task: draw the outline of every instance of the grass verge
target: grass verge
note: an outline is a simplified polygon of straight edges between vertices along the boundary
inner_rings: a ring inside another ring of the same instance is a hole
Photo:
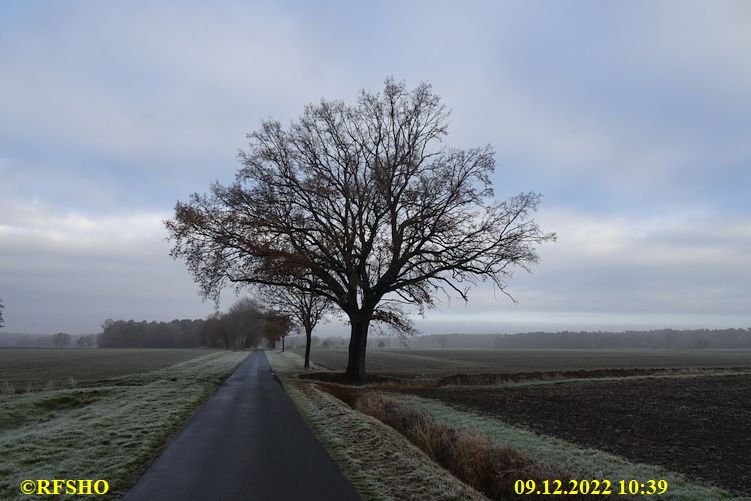
[[[11,501],[35,499],[20,493],[19,486],[24,479],[104,479],[110,484],[109,498],[121,497],[170,438],[249,353],[245,352],[216,352],[159,370],[111,379],[96,388],[69,389],[0,396],[0,488],[0,499]]]

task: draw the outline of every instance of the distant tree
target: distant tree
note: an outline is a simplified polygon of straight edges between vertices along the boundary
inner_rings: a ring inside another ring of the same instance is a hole
[[[239,299],[229,308],[227,312],[222,318],[225,323],[229,336],[231,346],[233,350],[239,350],[256,343],[254,342],[263,335],[262,331],[264,318],[260,306],[254,301],[248,297],[244,297]]]
[[[97,343],[96,342],[96,336],[92,334],[81,336],[76,340],[76,345],[81,348],[88,348],[95,347]]]
[[[291,316],[285,313],[276,311],[271,311],[265,313],[264,320],[264,336],[272,348],[276,348],[276,343],[281,340],[282,344],[282,352],[285,348],[285,337],[289,334],[293,327],[293,322]]]
[[[3,328],[5,324],[4,323],[3,314],[4,304],[3,306],[2,301],[0,298],[0,329],[2,326]]]
[[[304,367],[309,369],[312,333],[316,326],[328,314],[333,312],[333,303],[324,296],[316,296],[299,288],[285,287],[263,287],[259,295],[264,303],[268,305],[274,310],[286,314],[292,321],[295,328],[305,334],[306,341],[304,359]]]
[[[442,349],[445,349],[448,343],[448,337],[444,335],[440,336],[439,336],[437,340],[439,344]]]
[[[240,154],[243,165],[231,186],[212,185],[210,195],[193,194],[187,203],[177,202],[174,218],[165,222],[174,245],[170,255],[184,260],[205,297],[217,298],[226,283],[291,286],[307,293],[327,298],[342,309],[351,327],[346,375],[355,380],[364,380],[368,330],[371,322],[383,322],[408,331],[412,327],[400,305],[411,304],[420,312],[435,305],[437,293],[454,293],[466,301],[470,287],[487,278],[503,292],[514,266],[528,270],[538,259],[534,246],[554,240],[554,233],[544,233],[531,217],[541,199],[538,193],[523,193],[500,202],[495,199],[490,178],[496,164],[491,146],[463,150],[446,147],[448,112],[428,83],[411,90],[389,78],[381,95],[362,91],[355,106],[332,100],[306,107],[300,119],[285,130],[279,122],[269,120],[249,135],[250,149]]]
[[[385,348],[386,346],[386,342],[383,340],[379,340],[377,344],[378,347],[381,348]]]
[[[206,319],[203,325],[201,336],[203,345],[209,347],[219,346],[225,348],[230,348],[230,338],[228,329],[226,327],[226,322],[223,321],[223,313],[219,312],[215,312]]]
[[[52,344],[58,348],[62,347],[66,347],[70,345],[71,339],[70,334],[60,332],[62,333],[53,334],[52,339]]]

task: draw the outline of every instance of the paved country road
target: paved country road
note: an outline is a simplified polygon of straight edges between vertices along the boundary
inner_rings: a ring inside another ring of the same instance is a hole
[[[311,500],[341,501],[360,500],[359,496],[313,435],[279,382],[274,378],[264,352],[259,350],[251,354],[192,418],[149,468],[125,497],[125,501],[187,501],[231,501],[254,500],[262,501]]]

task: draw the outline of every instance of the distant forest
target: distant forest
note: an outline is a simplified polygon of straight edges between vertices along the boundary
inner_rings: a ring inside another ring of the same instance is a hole
[[[410,337],[371,337],[368,341],[369,348],[380,349],[619,349],[666,349],[689,350],[716,349],[751,349],[751,329],[660,330],[615,332],[535,332],[515,334],[467,334],[421,335]],[[273,321],[258,321],[240,326],[213,317],[206,320],[175,320],[167,322],[126,321],[122,320],[105,322],[102,333],[95,335],[70,335],[63,333],[48,335],[0,333],[0,347],[143,347],[166,348],[225,347],[240,343],[242,347],[258,344],[262,338],[271,345],[290,329]],[[349,339],[340,337],[312,337],[313,349],[347,349]],[[287,337],[289,347],[304,347],[304,336]],[[242,330],[251,330],[260,334],[237,337]]]
[[[371,346],[377,347],[396,348],[400,347],[406,342],[411,348],[478,349],[665,349],[690,350],[713,349],[751,349],[751,329],[736,329],[719,329],[679,330],[669,329],[642,331],[608,332],[563,331],[559,332],[533,332],[507,335],[469,334],[428,335],[411,338],[405,340],[384,338],[373,339]]]
[[[110,347],[137,347],[160,348],[191,348],[203,346],[213,346],[212,340],[207,337],[205,320],[190,320],[186,319],[167,322],[128,321],[120,320],[115,321],[108,319],[103,326],[103,332],[98,335],[98,346],[103,348]]]
[[[212,340],[204,338],[204,320],[177,320],[170,322],[139,322],[131,321],[113,321],[108,325],[103,327],[103,332],[98,334],[78,335],[71,335],[63,332],[55,334],[34,334],[0,333],[0,347],[72,348],[123,347],[190,348],[204,346],[213,346]]]

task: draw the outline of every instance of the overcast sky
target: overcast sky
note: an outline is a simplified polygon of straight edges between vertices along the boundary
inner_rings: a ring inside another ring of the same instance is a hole
[[[428,80],[452,112],[448,143],[463,148],[491,143],[497,151],[496,196],[505,197],[523,191],[541,191],[545,197],[537,217],[544,230],[558,232],[559,242],[544,246],[532,275],[518,271],[508,286],[518,305],[487,287],[474,291],[469,304],[456,300],[430,312],[418,325],[426,333],[686,327],[751,327],[751,3],[741,1],[515,2],[28,2],[0,2],[0,291],[8,332],[97,332],[104,318],[162,320],[205,317],[214,304],[201,301],[183,263],[170,260],[162,221],[169,217],[176,201],[206,190],[212,181],[231,182],[246,135],[269,116],[289,124],[307,104],[325,98],[353,102],[359,89],[379,90],[389,74],[411,87]],[[234,297],[226,293],[221,307],[226,308]],[[330,325],[322,333],[342,331]]]

